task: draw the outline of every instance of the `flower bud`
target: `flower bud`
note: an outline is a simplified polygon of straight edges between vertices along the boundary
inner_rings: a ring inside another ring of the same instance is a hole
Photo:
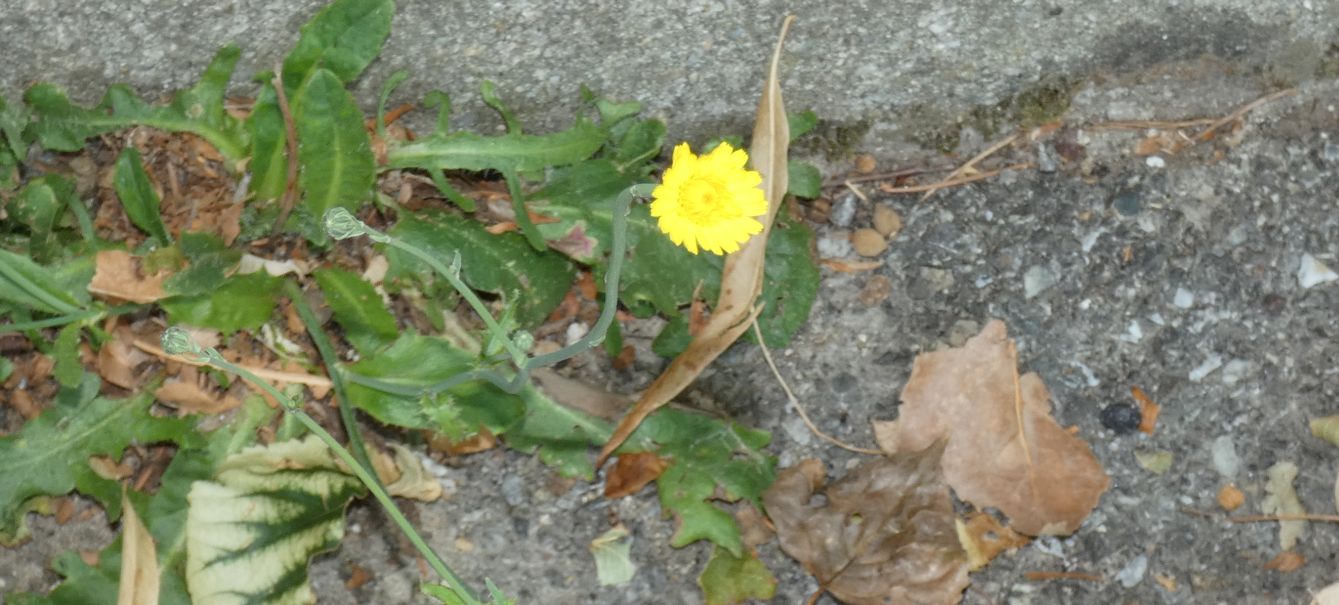
[[[326,231],[332,238],[341,240],[364,235],[367,228],[365,224],[360,221],[347,209],[340,207],[335,207],[328,210],[324,216],[324,223]]]
[[[161,344],[164,351],[171,355],[181,355],[194,354],[199,355],[202,350],[187,331],[178,327],[170,327],[162,333]]]

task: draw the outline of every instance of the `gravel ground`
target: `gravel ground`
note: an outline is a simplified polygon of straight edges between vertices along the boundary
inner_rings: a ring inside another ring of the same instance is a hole
[[[868,225],[875,204],[900,212],[905,225],[873,272],[839,273],[826,269],[813,316],[789,348],[777,352],[780,367],[822,429],[854,443],[871,444],[869,420],[897,417],[897,397],[917,353],[960,344],[992,318],[1003,319],[1018,342],[1020,367],[1040,374],[1052,391],[1055,417],[1090,443],[1112,479],[1112,487],[1080,531],[1071,538],[1040,540],[974,574],[965,603],[1306,603],[1310,593],[1336,580],[1339,529],[1312,523],[1297,548],[1308,563],[1287,574],[1262,568],[1280,549],[1273,523],[1237,524],[1183,510],[1216,511],[1215,493],[1230,481],[1246,492],[1245,513],[1258,513],[1268,467],[1292,460],[1302,470],[1295,487],[1307,511],[1332,514],[1339,449],[1309,435],[1307,420],[1336,412],[1339,395],[1339,280],[1306,287],[1298,269],[1307,256],[1339,269],[1339,108],[1339,82],[1319,82],[1251,114],[1243,131],[1175,154],[1145,159],[1129,152],[1142,133],[1088,130],[1067,135],[1085,148],[1085,162],[1059,162],[1054,171],[1025,170],[942,192],[926,203],[864,187],[868,203],[839,188],[831,191],[833,204],[854,206],[849,225],[820,224],[820,251],[841,255],[848,231]],[[441,472],[451,497],[438,503],[408,507],[432,542],[466,579],[488,576],[526,603],[701,603],[695,579],[710,553],[702,544],[675,550],[667,545],[673,529],[650,490],[609,504],[593,484],[560,480],[530,456],[493,451],[449,462]],[[783,466],[816,455],[839,474],[858,458],[818,441],[797,420],[755,346],[738,345],[716,362],[685,399],[771,431]],[[1226,73],[1195,80],[1170,69],[1092,84],[1079,91],[1069,114],[1072,123],[1115,118],[1163,118],[1220,113],[1267,92],[1256,78]],[[378,512],[356,505],[342,549],[321,559],[312,570],[323,603],[413,603],[419,571],[411,552]],[[89,523],[34,524],[36,540],[17,550],[0,550],[0,577],[6,589],[39,590],[55,581],[41,566],[63,547],[93,548],[109,537],[96,516]],[[625,587],[599,588],[587,546],[616,516],[632,530],[638,574]],[[1164,407],[1155,434],[1116,434],[1099,422],[1104,407],[1131,402],[1131,386],[1139,386]],[[771,542],[759,551],[779,579],[776,603],[800,603],[816,588],[813,581]],[[665,363],[646,354],[625,372],[594,370],[604,383],[625,391],[644,386]],[[1100,581],[1027,582],[1027,571],[1074,571],[1102,576]],[[1171,468],[1160,475],[1139,466],[1135,452],[1170,451]],[[343,587],[356,565],[370,571],[373,579],[352,592]],[[983,135],[963,129],[962,158],[986,143]],[[1014,159],[1047,162],[1054,148],[1016,150]],[[629,341],[646,349],[643,327],[628,330]],[[884,157],[886,167],[926,159]]]

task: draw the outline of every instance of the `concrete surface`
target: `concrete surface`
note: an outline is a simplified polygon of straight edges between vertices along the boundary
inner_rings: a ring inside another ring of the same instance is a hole
[[[558,128],[570,123],[581,83],[615,98],[636,98],[669,121],[672,137],[700,138],[748,128],[763,70],[782,16],[790,11],[799,17],[786,50],[783,87],[792,110],[812,108],[831,123],[840,152],[859,140],[866,149],[889,152],[915,142],[951,146],[943,124],[999,112],[998,103],[1015,104],[1003,114],[1046,112],[1064,100],[1070,87],[1093,76],[1122,75],[1168,61],[1208,56],[1230,61],[1235,69],[1285,86],[1310,78],[1339,62],[1339,0],[1211,0],[1088,2],[1071,0],[871,1],[833,2],[775,1],[611,2],[528,0],[480,3],[434,0],[398,1],[392,33],[381,56],[358,85],[361,100],[369,107],[388,74],[403,67],[413,75],[396,96],[397,102],[418,101],[433,87],[449,92],[457,102],[459,126],[484,129],[498,122],[476,96],[481,79],[495,80],[503,96],[532,129]],[[296,40],[297,30],[324,3],[319,0],[3,0],[0,4],[0,52],[8,68],[0,72],[0,93],[11,98],[39,79],[63,84],[83,101],[94,102],[108,83],[126,82],[147,96],[190,85],[219,46],[234,41],[245,50],[234,83],[242,94],[252,89],[246,77],[275,65]],[[426,127],[432,118],[424,113],[413,122]]]

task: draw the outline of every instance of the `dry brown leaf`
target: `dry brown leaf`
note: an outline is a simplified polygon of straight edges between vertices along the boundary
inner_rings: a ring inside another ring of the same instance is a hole
[[[138,516],[127,496],[123,493],[121,565],[117,600],[117,605],[157,605],[160,591],[160,575],[153,538]]]
[[[133,472],[133,468],[125,461],[118,463],[110,457],[98,455],[89,457],[88,462],[90,469],[101,478],[110,481],[118,481],[130,476]]]
[[[1141,415],[1141,421],[1138,428],[1142,432],[1148,434],[1152,434],[1155,430],[1157,419],[1160,413],[1161,406],[1153,401],[1143,390],[1134,385],[1131,389],[1131,393],[1138,405]]]
[[[54,519],[59,525],[64,525],[72,519],[76,508],[73,496],[59,497],[55,501],[55,508]]]
[[[606,477],[604,496],[609,499],[616,499],[635,493],[660,476],[669,467],[669,460],[649,451],[639,453],[623,454],[618,457],[614,467]]]
[[[1264,569],[1278,571],[1281,573],[1288,573],[1301,568],[1306,562],[1305,557],[1301,554],[1294,551],[1283,551],[1270,561],[1263,566]]]
[[[95,255],[95,274],[86,289],[91,293],[99,296],[139,303],[150,303],[169,296],[163,289],[163,283],[169,275],[167,271],[160,271],[152,275],[143,275],[140,260],[128,252],[121,250],[102,250]]]
[[[1016,532],[1002,525],[990,514],[978,511],[968,516],[966,521],[955,520],[959,541],[967,555],[971,571],[982,568],[1002,552],[1019,548],[1029,543],[1031,539]]]
[[[1153,579],[1165,590],[1169,592],[1175,592],[1178,584],[1175,578],[1169,575],[1157,574],[1153,574]]]
[[[188,413],[216,414],[241,406],[241,401],[236,397],[226,393],[216,392],[202,384],[207,379],[192,368],[185,367],[177,378],[166,382],[154,392],[155,397],[162,403]]]
[[[381,482],[385,485],[387,493],[395,497],[408,498],[426,502],[430,502],[441,498],[443,492],[441,485],[424,467],[416,455],[406,447],[396,444],[389,444],[391,454],[381,450],[370,450],[372,464]]]
[[[826,475],[823,463],[812,458],[781,472],[764,496],[765,508],[773,521],[782,549],[800,562],[818,581],[821,588],[849,605],[926,604],[957,603],[967,585],[968,562],[957,537],[951,499],[939,468],[942,444],[924,451],[869,460],[823,490]],[[827,501],[813,502],[814,494],[821,490]]]
[[[735,508],[733,515],[740,531],[742,543],[747,547],[754,548],[771,541],[776,533],[765,516],[755,506],[740,506]]]
[[[344,584],[345,588],[350,591],[355,590],[366,584],[374,578],[373,574],[364,567],[356,564],[351,564],[349,577]]]
[[[788,158],[789,128],[779,83],[779,62],[786,34],[795,17],[789,15],[784,21],[771,59],[765,84],[758,106],[750,152],[751,167],[762,175],[761,187],[769,204],[768,214],[761,218],[763,230],[725,258],[719,298],[707,325],[693,337],[688,346],[644,392],[632,411],[620,421],[597,459],[596,468],[600,468],[607,459],[635,430],[647,416],[670,401],[692,382],[708,365],[747,330],[761,310],[754,305],[762,287],[766,245],[775,216],[781,205],[788,186]]]
[[[563,376],[546,367],[532,371],[532,377],[543,392],[555,401],[565,406],[605,419],[616,419],[627,409],[631,402],[626,396],[609,392],[581,381]]]
[[[105,342],[99,350],[96,362],[96,367],[101,377],[109,383],[122,388],[133,390],[141,386],[144,377],[136,375],[135,368],[152,358],[134,346],[135,335],[128,327],[122,326],[113,331],[113,337]]]
[[[1066,535],[1074,532],[1095,506],[1110,480],[1087,444],[1062,428],[1050,415],[1049,393],[1037,374],[1017,375],[1016,350],[1003,322],[994,319],[962,347],[918,355],[901,399],[900,417],[894,422],[875,422],[875,435],[881,449],[890,453],[919,451],[941,439],[948,439],[943,461],[945,476],[958,497],[982,509],[993,507],[1008,515],[1012,529],[1027,535]]]

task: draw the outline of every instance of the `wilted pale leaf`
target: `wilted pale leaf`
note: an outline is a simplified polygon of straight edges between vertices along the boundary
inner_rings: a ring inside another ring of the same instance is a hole
[[[854,605],[921,604],[957,603],[967,584],[968,561],[957,536],[951,498],[939,468],[943,445],[937,445],[922,451],[869,460],[823,490],[825,470],[821,461],[808,460],[783,472],[764,496],[765,508],[774,522],[783,551],[800,561],[817,580],[822,588],[844,602]],[[826,502],[812,500],[820,489],[826,497]]]
[[[996,319],[962,347],[918,355],[903,395],[899,418],[893,423],[876,423],[876,435],[883,450],[890,452],[916,452],[942,439],[948,439],[943,461],[944,475],[958,497],[981,508],[995,507],[1008,516],[1012,528],[1027,535],[1072,533],[1089,514],[1110,482],[1088,445],[1061,427],[1050,415],[1049,392],[1036,374],[1017,375],[1015,344],[1007,338],[1005,325]]]
[[[118,589],[117,605],[157,605],[159,601],[160,585],[160,574],[154,540],[136,512],[129,499],[123,493],[122,502],[122,543],[120,577]]]
[[[746,551],[743,556],[737,557],[724,548],[717,547],[698,580],[699,585],[703,591],[706,605],[735,605],[756,600],[769,600],[774,596],[777,583],[776,579],[769,569],[750,551]]]
[[[1299,472],[1295,464],[1285,461],[1275,464],[1267,471],[1268,479],[1265,489],[1268,494],[1261,504],[1262,513],[1269,515],[1306,515],[1292,484]],[[1301,520],[1279,521],[1279,536],[1280,548],[1285,551],[1293,548],[1306,529],[1306,522]]]
[[[787,163],[788,159],[789,129],[779,83],[779,62],[785,36],[793,17],[787,17],[774,50],[763,92],[759,102],[750,151],[750,164],[762,177],[761,185],[769,204],[768,214],[761,219],[764,231],[754,236],[737,251],[726,256],[718,301],[706,326],[696,334],[690,344],[644,392],[635,407],[619,424],[597,459],[597,469],[631,435],[645,418],[679,394],[716,358],[744,333],[761,310],[754,304],[762,290],[767,240],[775,217],[784,197],[788,182]]]
[[[595,561],[598,581],[601,586],[611,586],[625,584],[635,575],[636,566],[630,559],[631,536],[625,525],[619,524],[596,538],[588,545]]]

